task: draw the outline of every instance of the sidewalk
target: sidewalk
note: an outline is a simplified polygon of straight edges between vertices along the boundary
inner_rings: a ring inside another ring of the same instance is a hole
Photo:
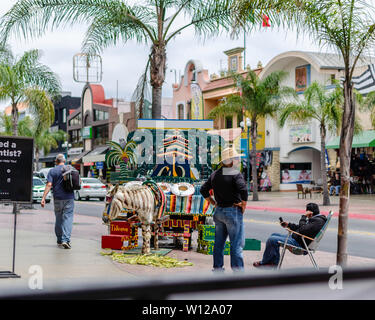
[[[146,266],[122,264],[112,261],[110,257],[101,255],[101,235],[107,234],[107,228],[102,223],[100,218],[80,215],[75,215],[72,237],[72,250],[59,249],[56,245],[56,240],[54,234],[54,215],[52,211],[33,210],[23,210],[18,216],[17,225],[16,264],[15,272],[22,277],[18,279],[0,279],[0,288],[28,288],[28,282],[32,274],[28,272],[31,265],[37,265],[43,268],[43,288],[67,285],[69,282],[80,283],[119,279],[132,281],[145,278],[158,279],[165,277],[177,276],[191,277],[197,274],[211,274],[212,264],[212,256],[197,253],[194,244],[192,250],[185,252],[178,250],[171,251],[168,256],[191,262],[195,265],[181,268],[161,268]],[[13,217],[11,213],[11,207],[0,207],[0,271],[6,271],[11,270],[12,262]],[[291,268],[311,268],[311,262],[307,256],[293,256],[287,251],[282,269]],[[244,257],[247,272],[256,273],[261,273],[266,271],[257,269],[252,266],[253,262],[261,259],[264,249],[264,242],[261,251],[244,251]],[[335,253],[317,252],[315,256],[319,266],[325,268],[335,264],[336,258]],[[375,259],[349,256],[348,266],[375,266]],[[226,273],[231,273],[229,256],[225,256]],[[262,200],[269,204],[271,200]],[[261,199],[266,196],[260,194]]]
[[[299,198],[298,200],[296,191],[287,191],[283,192],[259,192],[259,201],[252,201],[252,192],[247,205],[247,209],[265,211],[274,211],[294,213],[301,213],[305,212],[306,203],[313,202],[318,204],[322,213],[327,213],[331,210],[335,212],[334,216],[337,216],[339,211],[339,196],[330,196],[331,206],[323,206],[323,196],[314,193],[311,198],[308,194],[305,199]],[[351,195],[350,197],[349,218],[375,220],[375,194],[371,194],[367,195]]]

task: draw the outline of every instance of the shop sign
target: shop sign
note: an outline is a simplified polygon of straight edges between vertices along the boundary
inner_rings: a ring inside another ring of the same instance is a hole
[[[314,142],[313,138],[312,129],[311,125],[297,125],[290,128],[289,133],[290,141],[294,144],[307,143]]]
[[[104,163],[102,162],[96,162],[96,168],[99,169],[104,169]]]
[[[85,139],[91,139],[92,137],[92,128],[93,127],[90,126],[82,128],[82,138]]]
[[[93,166],[94,164],[94,162],[84,162],[84,166]]]

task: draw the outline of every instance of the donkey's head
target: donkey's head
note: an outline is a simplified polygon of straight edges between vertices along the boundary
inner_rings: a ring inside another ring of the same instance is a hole
[[[112,200],[114,196],[118,191],[119,186],[117,183],[115,187],[114,185],[109,184],[107,188],[107,191],[105,201],[105,207],[102,215],[102,219],[104,223],[109,223],[109,220]]]

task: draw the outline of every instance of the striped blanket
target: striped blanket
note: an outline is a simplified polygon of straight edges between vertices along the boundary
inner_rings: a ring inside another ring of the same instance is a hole
[[[209,215],[209,216],[213,215],[214,207],[206,200],[200,195],[193,195],[186,197],[177,196],[172,194],[173,195],[166,195],[166,212],[173,213],[189,214],[194,215],[194,214],[201,215]]]

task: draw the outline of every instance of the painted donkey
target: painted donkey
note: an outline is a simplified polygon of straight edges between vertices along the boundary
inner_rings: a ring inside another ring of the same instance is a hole
[[[136,213],[141,224],[143,241],[142,250],[142,254],[149,254],[150,252],[151,226],[154,225],[154,245],[155,249],[158,249],[158,232],[161,225],[165,207],[165,196],[162,190],[152,181],[146,181],[141,185],[120,186],[118,185],[110,187],[107,193],[105,207],[103,214],[103,218],[104,223],[108,224],[113,220],[117,218],[123,209],[136,212]]]

